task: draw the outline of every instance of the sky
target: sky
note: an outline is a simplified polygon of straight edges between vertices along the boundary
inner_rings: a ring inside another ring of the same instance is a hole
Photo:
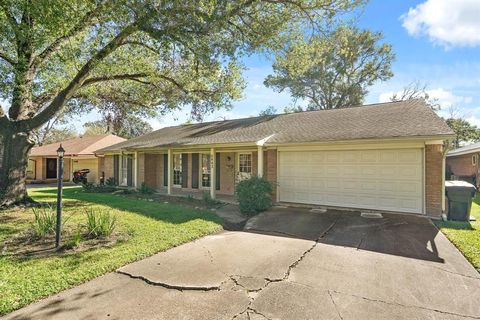
[[[433,98],[437,98],[441,106],[440,115],[447,117],[453,107],[458,115],[480,127],[480,0],[371,0],[364,8],[358,18],[358,27],[382,32],[385,41],[393,45],[396,58],[392,66],[394,76],[388,81],[375,83],[369,90],[365,103],[386,102],[393,93],[402,91],[405,86],[416,81],[427,85],[429,95]],[[273,106],[280,112],[293,101],[287,92],[277,93],[263,85],[264,78],[272,72],[272,60],[260,55],[253,55],[243,60],[247,70],[243,73],[247,84],[242,100],[234,102],[231,110],[222,110],[206,117],[206,121],[254,116],[269,106]],[[183,123],[188,120],[188,110],[149,121],[154,129]],[[85,122],[95,120],[99,115],[92,113],[83,119]]]
[[[426,85],[430,97],[438,99],[441,106],[440,116],[448,116],[454,108],[456,115],[463,117],[480,127],[480,0],[388,0],[371,0],[362,11],[358,19],[358,27],[383,32],[385,41],[393,45],[396,58],[392,66],[394,76],[388,81],[378,82],[370,88],[364,103],[386,102],[393,93],[402,91],[405,86],[416,81]],[[247,69],[244,74],[247,84],[244,94],[244,99],[234,102],[234,108],[228,111],[221,111],[207,117],[206,120],[215,120],[254,116],[269,106],[275,106],[280,112],[293,101],[288,93],[277,93],[263,85],[264,78],[272,72],[272,61],[263,56],[255,55],[243,60]],[[184,123],[188,119],[188,114],[177,114],[159,119],[150,122],[156,128]]]

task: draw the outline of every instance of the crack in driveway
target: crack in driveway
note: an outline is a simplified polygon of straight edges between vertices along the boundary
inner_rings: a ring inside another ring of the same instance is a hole
[[[160,286],[165,288],[170,289],[181,291],[218,291],[220,290],[222,285],[225,281],[224,281],[218,286],[193,286],[175,285],[159,282],[153,281],[145,277],[137,275],[134,275],[124,271],[116,270],[115,273],[127,276],[133,279],[136,279],[141,280],[150,285],[156,286]]]
[[[320,239],[324,238],[332,229],[335,225],[339,219],[338,217],[334,222],[332,222],[328,228],[316,239],[311,247],[302,253],[298,259],[296,259],[293,263],[289,265],[287,270],[282,278],[274,279],[264,278],[266,281],[265,285],[259,289],[255,290],[246,290],[247,294],[251,292],[257,293],[256,297],[250,297],[250,301],[246,309],[235,315],[232,319],[235,319],[246,312],[248,316],[248,310],[252,311],[259,315],[263,316],[264,318],[269,319],[268,317],[254,309],[252,306],[253,303],[260,293],[272,283],[282,282],[283,281],[288,280],[292,270],[319,244]],[[232,278],[233,282],[237,284],[237,280]],[[240,287],[244,288],[241,284]]]

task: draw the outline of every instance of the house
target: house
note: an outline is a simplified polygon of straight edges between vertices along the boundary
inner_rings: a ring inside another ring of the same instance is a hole
[[[422,100],[402,101],[341,109],[295,113],[183,125],[167,127],[133,139],[101,149],[97,152],[104,157],[104,169],[106,177],[114,177],[120,185],[137,186],[143,183],[162,192],[169,193],[207,191],[214,198],[218,195],[233,195],[237,181],[256,175],[263,176],[275,185],[275,200],[279,202],[393,211],[440,216],[444,205],[444,165],[443,144],[446,139],[452,138],[454,132]]]
[[[94,135],[81,137],[45,145],[32,148],[29,155],[27,173],[27,182],[34,183],[43,183],[56,181],[57,177],[57,150],[61,143],[65,150],[64,171],[64,181],[71,181],[73,177],[73,172],[80,169],[89,169],[90,173],[86,176],[89,182],[98,182],[101,172],[98,167],[103,166],[101,162],[103,158],[99,159],[95,156],[94,151],[103,148],[125,141],[126,139],[110,134],[104,135]]]
[[[454,180],[463,180],[475,184],[478,188],[479,184],[479,167],[478,163],[480,151],[480,143],[477,143],[459,148],[451,151],[447,153],[446,160],[446,167],[447,179]]]

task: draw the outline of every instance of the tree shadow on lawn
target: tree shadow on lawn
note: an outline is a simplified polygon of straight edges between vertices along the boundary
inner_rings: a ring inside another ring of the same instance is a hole
[[[199,219],[212,222],[219,224],[223,224],[223,220],[215,214],[204,209],[199,209],[168,203],[161,203],[153,201],[148,201],[136,199],[131,197],[106,193],[84,193],[81,188],[75,187],[64,189],[63,198],[67,204],[70,201],[83,201],[95,204],[107,206],[114,209],[126,211],[142,215],[151,218],[174,224],[180,224]],[[45,188],[43,189],[36,189],[34,197],[35,201],[49,201],[56,200],[55,196],[57,192],[57,188]],[[85,203],[81,206],[87,206]]]

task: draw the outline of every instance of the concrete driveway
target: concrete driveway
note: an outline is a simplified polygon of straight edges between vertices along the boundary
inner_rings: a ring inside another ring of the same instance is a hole
[[[138,262],[125,266],[114,272],[36,303],[7,316],[6,319],[340,319],[480,319],[480,276],[448,240],[426,219],[412,216],[384,214],[382,219],[361,217],[359,212],[312,212],[306,209],[286,209],[278,208],[251,219],[246,226],[246,232],[223,232],[180,246]]]

